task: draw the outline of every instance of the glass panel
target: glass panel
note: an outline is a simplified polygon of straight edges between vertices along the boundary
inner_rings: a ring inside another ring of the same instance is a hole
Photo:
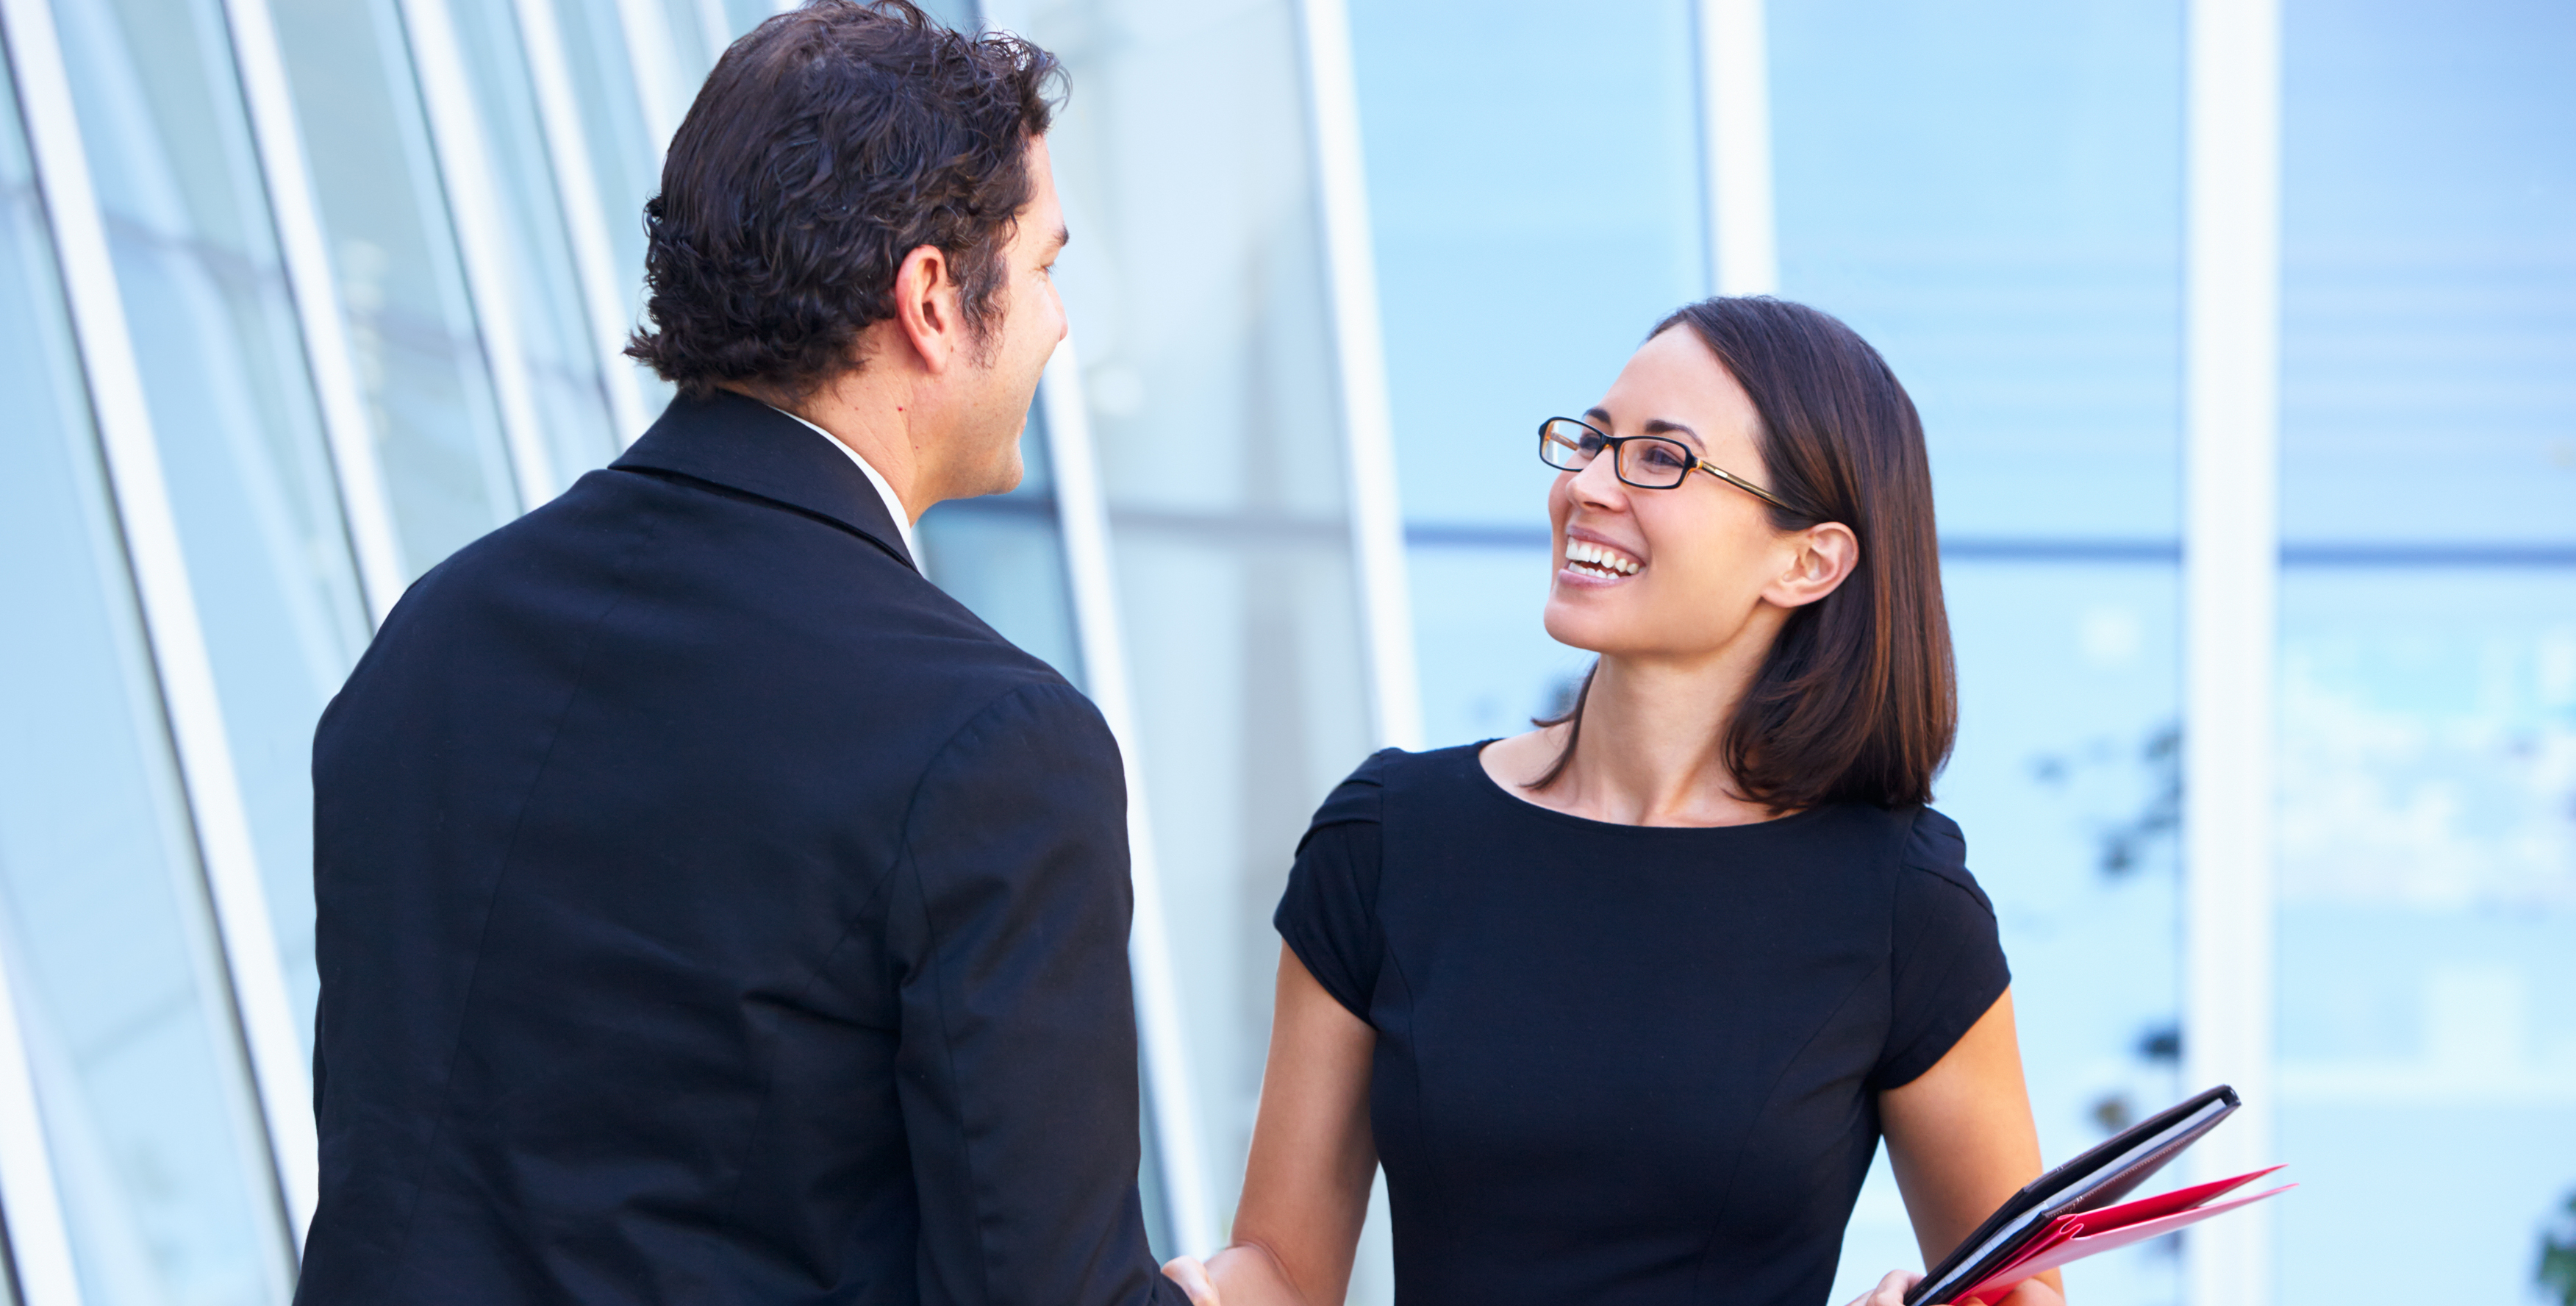
[[[582,306],[565,221],[519,35],[506,5],[465,3],[450,5],[493,172],[495,189],[506,208],[509,308],[517,314],[526,370],[561,483],[567,485],[584,472],[604,466],[620,450],[602,387],[601,366]]]
[[[2283,577],[2279,920],[2280,1156],[2304,1187],[2277,1212],[2279,1299],[2288,1306],[2370,1298],[2533,1302],[2542,1227],[2576,1191],[2576,929],[2576,569],[2299,568]],[[2432,1202],[2388,1202],[2396,1193],[2437,1194]]]
[[[1933,0],[1833,0],[1770,8],[1771,81],[1782,294],[1840,315],[1879,348],[1912,391],[1926,424],[1947,537],[2172,539],[2178,529],[2181,265],[2182,5],[2174,0],[2008,0],[1966,8]]]
[[[2576,247],[2576,81],[2567,77],[2564,51],[2576,48],[2576,8],[2546,0],[2487,0],[2430,9],[2391,3],[2292,3],[2284,6],[2283,383],[2283,532],[2291,542],[2431,542],[2576,546]]]
[[[398,13],[392,0],[271,0],[361,380],[364,385],[409,574],[416,576],[465,543],[516,515],[518,502]]]
[[[309,754],[312,726],[368,639],[368,628],[238,86],[221,9],[213,0],[118,0],[55,5],[79,116],[219,692],[288,980],[305,1037],[318,984],[312,957]]]
[[[2172,562],[2003,561],[1945,560],[1944,585],[1956,641],[1962,723],[1956,750],[1937,787],[1936,806],[1959,822],[1968,840],[1970,867],[1993,900],[2015,978],[2016,1017],[2044,1156],[2060,1162],[2178,1098],[2180,894],[2176,840],[2179,796],[2179,574]],[[1860,1296],[1888,1270],[1924,1264],[1882,1151],[1854,1213],[1832,1302]],[[2145,1306],[2179,1299],[2175,1241],[2166,1240],[2089,1259],[2067,1270],[2068,1297],[2095,1306]]]
[[[1332,367],[1293,6],[1285,0],[1068,0],[1031,6],[1028,34],[1064,58],[1078,89],[1050,140],[1074,238],[1059,269],[1083,358],[1112,530],[1139,729],[1208,1162],[1215,1200],[1230,1210],[1249,1134],[1266,1040],[1276,940],[1268,927],[1294,845],[1315,803],[1368,752],[1369,736]]]
[[[100,464],[5,66],[0,66],[0,384],[11,397],[11,424],[0,444],[0,606],[10,635],[0,639],[0,963],[10,967],[85,1298],[93,1306],[264,1306],[288,1295],[287,1246],[222,978],[192,842]]]

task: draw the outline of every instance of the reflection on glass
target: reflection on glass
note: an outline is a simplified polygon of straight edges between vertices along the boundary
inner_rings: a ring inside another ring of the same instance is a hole
[[[1277,941],[1268,924],[1296,842],[1315,803],[1370,750],[1354,576],[1343,502],[1340,436],[1293,5],[1284,0],[1073,0],[1029,6],[1027,34],[1065,59],[1077,88],[1050,140],[1074,238],[1059,269],[1082,352],[1111,524],[1130,675],[1139,692],[1139,733],[1212,1192],[1230,1208],[1249,1136],[1267,1033]]]
[[[2576,1194],[2576,1009],[2564,999],[2576,990],[2576,570],[2294,569],[2283,577],[2279,867],[2280,1157],[2303,1182],[2302,1199],[2278,1212],[2280,1299],[2285,1305],[2440,1295],[2461,1300],[2531,1301],[2542,1223]],[[2416,1211],[2382,1200],[2389,1193],[2440,1194]]]
[[[1840,1],[1770,8],[1770,78],[1782,294],[1840,315],[1883,352],[1922,409],[1946,534],[1963,537],[2172,539],[2179,525],[2182,64],[2183,6],[2180,0],[2008,0],[1969,8],[1914,0],[1896,4]]]
[[[409,575],[416,575],[517,513],[518,500],[414,78],[395,0],[272,0],[274,16],[362,382]]]
[[[140,624],[134,607],[6,71],[0,67],[0,384],[11,397],[11,425],[0,445],[0,606],[13,637],[0,641],[0,964],[9,965],[85,1298],[93,1306],[266,1306],[287,1294],[287,1242],[239,1048]]]
[[[211,0],[113,0],[55,5],[77,108],[201,618],[287,976],[302,1021],[308,1022],[319,981],[313,968],[308,757],[312,726],[369,636],[322,437],[219,6]]]
[[[2576,546],[2576,272],[2576,89],[2561,54],[2576,46],[2576,9],[2553,0],[2484,0],[2431,10],[2387,3],[2284,5],[2282,525],[2289,540],[2384,544],[2391,541]]]
[[[495,194],[506,209],[508,310],[516,313],[525,370],[560,484],[568,485],[582,473],[605,465],[619,449],[575,274],[564,209],[560,204],[518,30],[504,4],[449,5],[492,169]]]

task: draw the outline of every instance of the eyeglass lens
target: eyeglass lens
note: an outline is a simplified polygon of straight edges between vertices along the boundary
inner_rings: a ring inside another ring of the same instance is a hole
[[[1694,464],[1688,450],[1676,442],[1654,437],[1633,437],[1617,442],[1618,460],[1615,470],[1621,481],[1642,488],[1670,488],[1680,484]],[[1542,459],[1561,470],[1578,471],[1589,465],[1609,441],[1598,432],[1579,423],[1562,419],[1548,423],[1542,432]]]

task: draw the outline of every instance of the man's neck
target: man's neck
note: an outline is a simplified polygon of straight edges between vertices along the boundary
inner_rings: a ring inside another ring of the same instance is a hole
[[[888,394],[862,369],[826,383],[799,399],[743,385],[724,386],[805,420],[845,447],[882,478],[899,503],[902,523],[907,529],[935,499],[913,438],[912,405],[908,386],[902,394]]]

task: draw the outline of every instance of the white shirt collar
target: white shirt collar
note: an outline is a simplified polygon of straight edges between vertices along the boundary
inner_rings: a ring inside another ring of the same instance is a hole
[[[920,566],[920,556],[914,538],[914,528],[899,498],[885,478],[859,454],[825,429],[798,415],[783,409],[776,409],[814,432],[851,461],[862,471],[880,496],[901,537],[904,548],[916,565]]]

